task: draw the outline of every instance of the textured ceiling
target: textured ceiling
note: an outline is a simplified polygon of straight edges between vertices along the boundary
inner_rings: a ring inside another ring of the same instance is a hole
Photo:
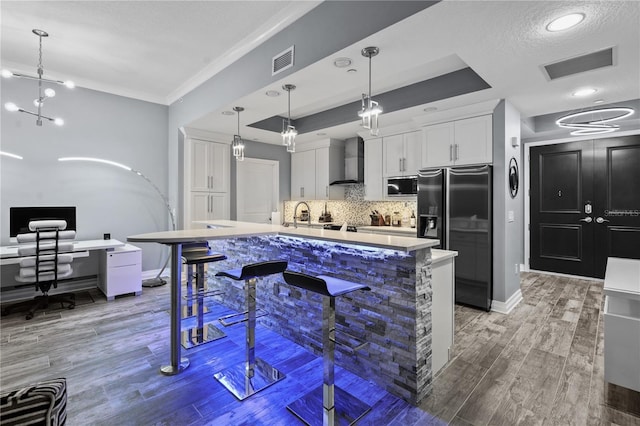
[[[373,94],[386,92],[468,67],[477,73],[491,88],[435,101],[385,114],[383,126],[412,120],[424,123],[444,117],[446,112],[503,98],[511,102],[534,128],[523,127],[524,136],[534,134],[538,125],[542,132],[553,133],[537,116],[550,119],[562,112],[593,107],[596,99],[612,104],[640,98],[640,1],[465,1],[445,0],[265,87],[213,111],[204,111],[201,118],[185,125],[230,135],[235,133],[236,120],[220,114],[236,105],[248,107],[243,116],[242,137],[273,143],[280,143],[278,133],[245,126],[278,115],[287,115],[286,97],[268,98],[263,93],[269,89],[281,90],[282,83],[292,83],[298,86],[292,97],[292,118],[304,117],[357,101],[367,87],[367,60],[360,55],[360,48],[369,45],[380,46],[381,53],[373,60]],[[2,67],[34,73],[38,39],[30,33],[31,28],[43,28],[52,34],[45,42],[45,70],[52,77],[72,78],[81,86],[165,104],[172,102],[316,6],[318,2],[294,1],[203,1],[57,2],[2,1]],[[544,70],[545,65],[609,47],[614,48],[614,65],[550,81]],[[545,30],[545,25],[555,17],[577,10],[586,14],[585,22],[570,30],[553,34]],[[342,138],[351,136],[359,129],[354,111],[354,121],[323,129],[328,136]],[[349,73],[333,66],[333,59],[342,56],[350,57],[357,72]],[[586,86],[597,88],[596,94],[586,98],[572,97],[572,92]],[[626,125],[638,128],[640,121],[637,114]],[[314,134],[300,135],[300,143],[319,137]],[[437,111],[428,115],[422,109],[435,106]]]

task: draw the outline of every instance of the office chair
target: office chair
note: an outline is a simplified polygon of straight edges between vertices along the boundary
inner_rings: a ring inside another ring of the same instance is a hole
[[[63,308],[66,303],[68,309],[73,309],[75,305],[75,294],[65,293],[53,295],[48,294],[51,287],[57,288],[58,280],[69,277],[72,273],[71,264],[73,260],[73,240],[75,236],[75,231],[66,229],[67,223],[63,220],[40,220],[28,222],[31,233],[19,234],[17,238],[19,245],[17,254],[21,257],[19,274],[14,278],[21,283],[35,283],[35,291],[41,291],[43,295],[37,296],[32,300],[21,302],[2,309],[3,316],[23,307],[30,307],[25,319],[30,320],[38,309],[46,309],[50,303],[60,303]]]

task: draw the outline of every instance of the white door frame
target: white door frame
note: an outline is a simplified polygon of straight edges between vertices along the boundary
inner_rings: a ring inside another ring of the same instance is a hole
[[[271,211],[279,211],[279,161],[275,160],[271,160],[252,158],[245,157],[244,162],[243,160],[244,165],[257,164],[269,165],[274,166],[274,172],[272,176],[273,190],[272,196],[273,202],[271,207]],[[236,163],[236,220],[238,217],[238,212],[240,212],[240,198],[238,195],[240,186],[240,182],[243,176],[240,172],[240,167]]]

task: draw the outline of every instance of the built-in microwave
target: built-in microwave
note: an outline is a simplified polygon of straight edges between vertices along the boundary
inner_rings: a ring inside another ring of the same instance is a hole
[[[386,193],[387,197],[401,197],[412,196],[417,195],[417,176],[407,176],[403,177],[391,177],[387,178],[387,186]]]

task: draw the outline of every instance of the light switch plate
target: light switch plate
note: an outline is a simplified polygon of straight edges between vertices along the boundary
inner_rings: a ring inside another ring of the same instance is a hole
[[[508,222],[514,222],[515,220],[515,218],[514,211],[508,211]]]

